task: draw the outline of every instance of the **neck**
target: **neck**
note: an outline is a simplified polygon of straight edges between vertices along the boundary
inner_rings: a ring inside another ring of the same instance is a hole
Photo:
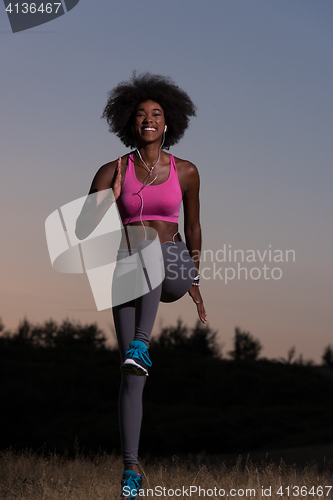
[[[149,165],[153,164],[157,159],[160,153],[160,146],[156,146],[156,144],[149,144],[142,147],[137,148],[145,162]]]

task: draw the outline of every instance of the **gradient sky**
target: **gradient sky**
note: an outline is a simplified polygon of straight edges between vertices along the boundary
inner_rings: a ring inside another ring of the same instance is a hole
[[[81,1],[73,10],[56,20],[25,32],[12,34],[4,8],[0,4],[1,104],[1,243],[0,315],[6,327],[13,329],[24,316],[34,323],[53,318],[58,321],[68,318],[84,322],[96,322],[110,335],[111,310],[97,312],[86,275],[59,274],[52,269],[46,245],[44,223],[48,215],[61,206],[87,193],[93,176],[99,166],[127,152],[119,140],[108,132],[107,124],[100,119],[109,90],[136,70],[168,75],[192,97],[198,111],[183,139],[171,152],[196,164],[201,174],[201,214],[204,249],[212,251],[214,256],[223,248],[250,250],[295,250],[295,262],[251,262],[246,267],[280,267],[282,279],[235,279],[226,284],[224,279],[204,279],[201,288],[211,327],[217,330],[226,355],[230,348],[235,326],[252,333],[264,346],[263,355],[272,358],[286,357],[289,349],[295,345],[296,353],[319,362],[325,346],[332,342],[332,197],[333,3],[321,0],[169,0]],[[189,296],[173,304],[161,304],[154,330],[174,323],[180,315],[190,327],[196,322],[196,310]],[[235,267],[237,262],[220,263],[215,260],[216,268]],[[201,264],[212,277],[213,262],[206,262]]]

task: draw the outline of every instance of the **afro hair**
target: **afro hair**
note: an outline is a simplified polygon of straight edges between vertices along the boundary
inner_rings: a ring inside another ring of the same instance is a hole
[[[106,119],[109,125],[109,131],[116,134],[126,147],[135,147],[135,138],[132,128],[136,109],[139,104],[148,100],[156,101],[163,109],[166,123],[168,127],[168,131],[165,137],[164,148],[168,149],[172,145],[176,144],[180,140],[188,126],[190,117],[196,115],[195,106],[187,94],[181,89],[168,77],[146,73],[137,76],[135,72],[129,81],[121,82],[112,90],[108,94],[108,100],[103,113],[102,118]]]

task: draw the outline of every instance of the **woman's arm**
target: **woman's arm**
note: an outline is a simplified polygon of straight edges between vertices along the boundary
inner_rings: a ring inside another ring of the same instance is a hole
[[[121,158],[115,161],[102,166],[95,175],[89,193],[76,223],[75,235],[81,240],[90,235],[102,219],[113,203],[119,196],[121,191],[121,181],[122,177],[121,172]]]
[[[182,184],[184,188],[183,195],[184,217],[184,229],[187,247],[195,265],[197,275],[199,274],[199,270],[201,247],[200,205],[199,198],[200,179],[197,168],[191,162],[184,162],[181,175]],[[206,324],[207,317],[200,291],[199,286],[194,283],[190,288],[189,293],[195,303],[196,303],[199,317],[202,322]],[[197,280],[195,283],[199,283]]]

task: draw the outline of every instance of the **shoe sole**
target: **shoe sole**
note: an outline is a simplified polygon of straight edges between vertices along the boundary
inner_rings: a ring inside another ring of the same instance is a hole
[[[141,376],[148,376],[148,372],[145,368],[138,364],[132,359],[127,359],[120,368],[121,371],[134,375]]]

